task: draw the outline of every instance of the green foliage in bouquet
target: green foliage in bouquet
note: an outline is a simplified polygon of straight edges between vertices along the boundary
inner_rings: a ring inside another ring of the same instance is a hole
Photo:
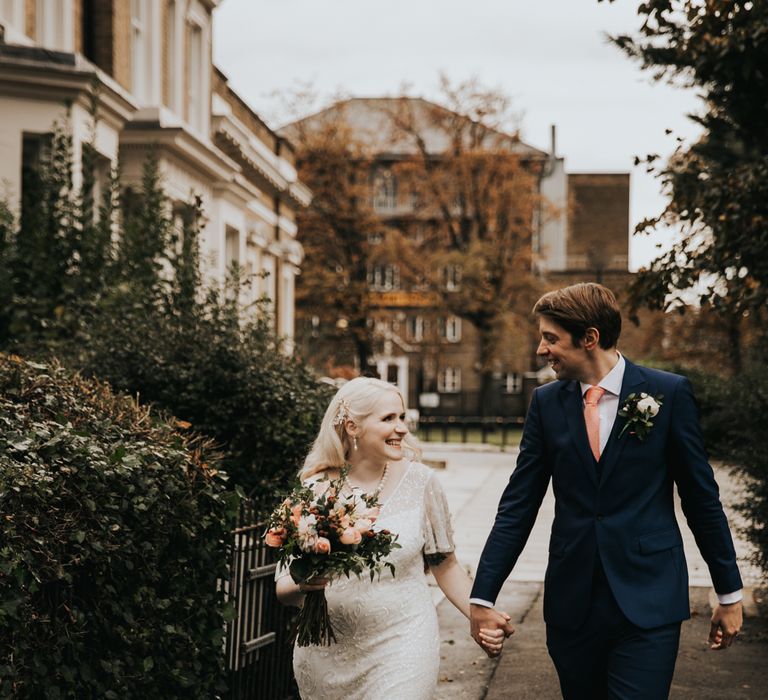
[[[71,374],[55,363],[45,366],[0,353],[0,698],[208,699],[221,693],[224,675],[222,649],[225,603],[217,582],[227,575],[226,540],[232,504],[217,468],[217,456],[209,440],[187,435],[173,423],[156,417],[132,399],[112,393],[106,385]]]

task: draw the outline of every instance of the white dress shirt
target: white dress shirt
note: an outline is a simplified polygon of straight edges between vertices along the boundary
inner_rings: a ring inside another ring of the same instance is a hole
[[[619,410],[620,395],[624,374],[626,367],[626,361],[619,352],[619,360],[614,366],[599,382],[597,386],[604,388],[605,392],[598,402],[599,428],[599,442],[601,455],[605,449]],[[718,599],[721,604],[731,604],[739,601],[743,598],[742,589],[728,594],[717,594]],[[471,597],[469,602],[486,607],[494,607],[494,603]],[[586,392],[592,385],[580,382],[582,397],[584,399]]]

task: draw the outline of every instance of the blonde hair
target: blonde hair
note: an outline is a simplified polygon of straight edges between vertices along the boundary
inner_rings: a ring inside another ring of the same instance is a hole
[[[376,411],[377,405],[385,392],[396,392],[405,407],[405,402],[399,389],[394,385],[376,378],[358,377],[344,384],[331,400],[322,420],[320,429],[299,473],[302,480],[326,469],[343,467],[348,460],[348,455],[352,447],[352,443],[344,428],[348,419],[358,424]],[[403,440],[406,456],[410,458],[418,458],[421,452],[408,435]]]

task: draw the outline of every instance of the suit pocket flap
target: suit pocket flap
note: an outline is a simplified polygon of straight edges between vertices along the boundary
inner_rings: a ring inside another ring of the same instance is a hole
[[[645,535],[639,538],[638,543],[639,551],[644,554],[648,554],[662,551],[683,545],[682,538],[678,530],[673,529]]]

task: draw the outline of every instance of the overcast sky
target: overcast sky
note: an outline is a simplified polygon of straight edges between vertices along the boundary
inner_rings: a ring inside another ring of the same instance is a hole
[[[664,207],[657,181],[632,164],[635,155],[672,152],[675,137],[664,134],[671,127],[676,135],[691,137],[697,130],[686,114],[702,109],[694,93],[656,83],[606,40],[605,33],[635,33],[641,22],[635,12],[640,0],[617,0],[612,4],[584,0],[224,0],[214,14],[214,60],[237,92],[274,128],[285,118],[275,92],[291,91],[309,83],[323,96],[341,92],[355,96],[397,95],[403,82],[410,84],[410,92],[430,99],[438,96],[438,77],[441,70],[454,82],[475,76],[488,87],[498,88],[512,97],[514,109],[522,113],[522,138],[532,145],[549,151],[551,123],[557,125],[557,150],[569,172],[632,172],[630,226]],[[630,266],[635,269],[655,256],[655,241],[634,237],[630,243]]]

